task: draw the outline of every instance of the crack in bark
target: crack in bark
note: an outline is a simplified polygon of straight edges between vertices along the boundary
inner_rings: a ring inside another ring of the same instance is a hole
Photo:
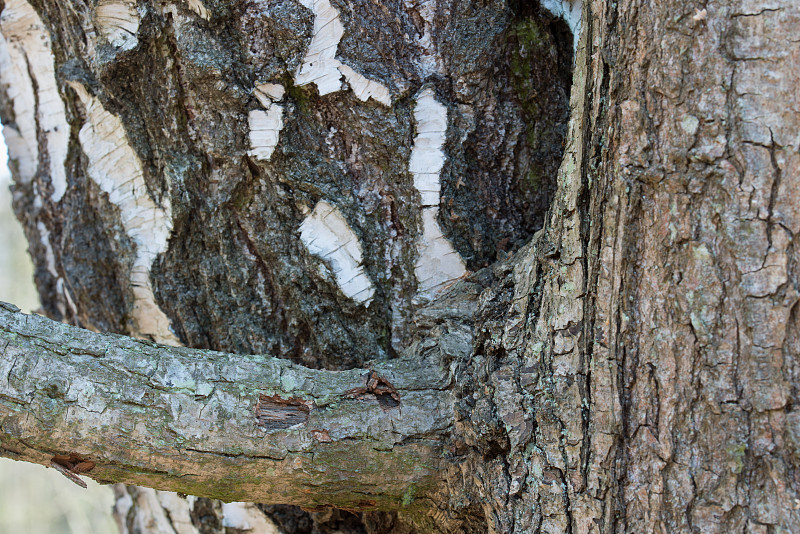
[[[767,236],[769,248],[772,248],[773,243],[772,236],[772,232],[774,225],[773,217],[775,205],[782,179],[782,173],[776,159],[775,150],[776,146],[774,138],[774,134],[771,128],[769,128],[770,134],[770,145],[768,146],[773,173],[773,177],[768,204],[767,229]]]

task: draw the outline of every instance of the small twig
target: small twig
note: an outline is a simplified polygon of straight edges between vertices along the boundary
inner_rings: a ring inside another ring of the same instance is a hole
[[[58,463],[51,459],[50,465],[58,471],[68,479],[77,485],[85,489],[88,487],[86,482],[66,467]]]

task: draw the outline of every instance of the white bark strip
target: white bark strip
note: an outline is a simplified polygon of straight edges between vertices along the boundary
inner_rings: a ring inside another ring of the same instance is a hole
[[[8,124],[3,126],[3,133],[8,147],[9,159],[16,163],[22,183],[28,183],[35,175],[38,165],[38,144],[36,140],[35,97],[31,80],[27,70],[24,52],[18,45],[10,44],[0,32],[0,89],[4,91],[12,105],[16,128]]]
[[[362,251],[358,238],[339,211],[325,201],[320,201],[300,226],[301,239],[310,253],[330,262],[339,287],[346,296],[361,303],[368,304],[372,299],[374,292],[374,286],[364,270],[362,263]]]
[[[414,178],[414,186],[420,192],[422,209],[423,234],[417,248],[419,255],[415,268],[419,295],[425,298],[433,298],[436,293],[466,273],[466,268],[463,260],[444,236],[437,221],[440,198],[440,172],[446,159],[442,148],[444,144],[447,125],[447,108],[435,100],[434,91],[430,88],[426,88],[419,94],[414,112],[417,132],[409,163],[409,169]]]
[[[95,17],[98,28],[100,32],[110,44],[123,50],[133,49],[138,43],[137,33],[139,26],[139,15],[137,11],[135,2],[120,0],[101,0],[96,9]]]
[[[67,180],[64,166],[68,149],[69,133],[64,104],[60,96],[55,76],[54,61],[49,33],[42,20],[32,6],[24,0],[8,0],[0,16],[0,29],[4,37],[0,37],[0,80],[13,104],[17,129],[5,128],[11,158],[18,162],[23,181],[31,179],[38,168],[39,154],[37,138],[39,131],[43,133],[49,162],[49,173],[53,190],[51,198],[54,203],[60,201],[67,189]]]
[[[301,4],[314,12],[315,17],[312,39],[302,65],[298,69],[295,79],[297,85],[316,84],[320,95],[325,95],[342,90],[341,79],[343,75],[358,99],[365,101],[371,98],[388,107],[391,103],[391,96],[387,87],[356,72],[350,67],[343,64],[335,58],[338,45],[344,33],[344,28],[337,11],[328,0],[300,0]]]
[[[146,532],[149,534],[178,534],[172,526],[158,498],[157,490],[141,487],[137,489],[136,505],[138,509],[135,517],[134,532]]]
[[[66,316],[66,305],[68,305],[73,313],[77,314],[77,308],[67,288],[63,278],[59,274],[57,270],[55,254],[51,242],[49,228],[41,221],[37,221],[36,227],[40,237],[40,241],[45,251],[45,264],[48,271],[55,281],[56,285],[56,293],[64,296],[64,299],[57,299],[56,305],[62,316]]]
[[[157,305],[150,281],[150,270],[153,262],[158,255],[166,251],[172,227],[169,206],[158,207],[149,195],[140,161],[128,142],[124,127],[119,117],[105,110],[98,99],[90,95],[81,84],[70,83],[86,108],[87,120],[79,132],[79,139],[83,150],[89,160],[88,171],[90,177],[109,196],[109,200],[119,208],[123,226],[126,232],[136,245],[136,254],[130,275],[135,301],[131,312],[135,325],[134,335],[141,337],[150,337],[159,343],[176,346],[181,344],[171,331],[169,320]]]
[[[45,149],[49,160],[51,184],[53,188],[51,200],[58,203],[68,188],[64,163],[66,159],[69,136],[69,127],[66,121],[65,108],[55,79],[54,58],[51,51],[49,34],[42,21],[32,6],[23,0],[12,0],[7,2],[0,17],[0,83],[12,105],[16,127],[4,126],[10,157],[16,163],[22,182],[28,182],[35,176],[39,166],[39,134],[43,133]],[[56,282],[56,290],[65,296],[64,300],[58,299],[57,306],[63,316],[66,312],[65,301],[74,309],[74,304],[57,269],[56,259],[50,237],[50,231],[41,220],[35,224],[45,253],[46,268]],[[42,208],[42,199],[34,183],[35,198],[34,209]]]
[[[248,119],[250,131],[249,134],[251,146],[250,155],[260,160],[270,160],[279,140],[279,136],[280,132],[283,127],[283,106],[276,104],[271,104],[266,111],[262,110],[252,110],[249,112]]]
[[[285,89],[283,85],[279,84],[261,84],[255,87],[254,93],[256,97],[263,106],[267,107],[274,102],[282,100],[285,93]]]
[[[248,115],[249,129],[249,136],[251,148],[249,154],[257,159],[268,161],[271,157],[279,141],[280,132],[284,126],[283,119],[283,106],[276,103],[282,99],[285,92],[284,86],[277,84],[265,84],[255,87],[254,94],[259,101],[267,110],[251,110]]]
[[[113,509],[113,514],[119,530],[119,534],[130,534],[126,521],[128,514],[134,503],[124,484],[114,484],[115,503]]]
[[[40,236],[41,242],[45,249],[45,259],[48,272],[55,278],[58,278],[58,274],[56,269],[55,256],[50,240],[50,233],[49,231],[43,222],[39,221],[36,225]]]
[[[371,98],[386,106],[391,105],[391,97],[388,88],[383,85],[379,82],[369,79],[356,71],[349,66],[344,64],[340,64],[339,70],[344,76],[351,88],[357,98],[362,101],[366,101]]]
[[[189,8],[204,20],[210,20],[210,14],[208,10],[202,1],[203,0],[188,0],[188,4]]]

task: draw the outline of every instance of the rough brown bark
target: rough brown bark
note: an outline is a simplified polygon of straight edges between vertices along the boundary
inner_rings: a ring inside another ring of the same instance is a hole
[[[605,213],[599,258],[615,255],[614,274],[620,290],[598,291],[597,302],[610,302],[615,292],[619,309],[596,334],[612,349],[620,368],[621,444],[617,451],[626,530],[763,532],[796,531],[800,527],[797,396],[797,251],[792,243],[800,225],[797,212],[800,157],[798,150],[800,50],[795,32],[800,16],[796,2],[721,2],[699,10],[677,2],[644,3],[609,13],[609,123],[624,125],[608,137],[601,185]]]
[[[352,523],[335,513],[260,507],[287,532],[331,528],[381,532],[419,530],[518,532],[779,532],[800,530],[798,384],[797,255],[800,106],[798,99],[800,10],[791,0],[724,2],[697,8],[678,1],[586,3],[572,82],[571,121],[566,131],[564,73],[572,60],[562,23],[521,3],[333,3],[346,27],[335,59],[389,88],[391,105],[360,101],[346,88],[327,96],[291,80],[313,38],[313,16],[297,3],[209,5],[205,22],[185,6],[144,8],[135,48],[91,46],[85,22],[95,6],[36,5],[51,32],[72,134],[67,193],[57,204],[42,198],[52,185],[43,148],[36,175],[26,181],[18,168],[17,204],[39,266],[37,280],[51,315],[96,329],[143,335],[135,316],[134,239],[119,225],[119,210],[90,177],[76,137],[87,117],[86,104],[64,82],[82,85],[120,120],[140,160],[150,199],[172,207],[171,239],[148,273],[156,299],[181,343],[231,352],[281,354],[311,366],[344,369],[371,359],[424,354],[452,373],[453,417],[439,483],[421,495],[428,510],[419,514],[367,514]],[[423,307],[418,300],[415,268],[424,221],[408,164],[420,129],[413,112],[425,86],[449,109],[438,223],[471,270],[493,263]],[[322,198],[336,206],[364,246],[364,270],[376,288],[369,308],[343,296],[333,276],[297,240],[304,212]],[[269,162],[247,156],[247,111],[258,109],[252,87],[269,82],[286,86],[286,127]],[[201,499],[193,502],[194,526],[204,532],[223,532],[221,505]],[[161,510],[154,494],[118,488],[130,520],[138,509]],[[542,145],[542,132],[567,132],[565,154],[554,182],[555,135]],[[15,122],[14,110],[6,104],[3,122]],[[53,271],[48,268],[47,239],[55,255]]]

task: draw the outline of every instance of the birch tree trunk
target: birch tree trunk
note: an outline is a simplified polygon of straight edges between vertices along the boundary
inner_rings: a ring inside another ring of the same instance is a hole
[[[798,273],[793,238],[800,224],[800,75],[799,8],[791,1],[723,1],[700,8],[673,0],[600,2],[297,1],[71,2],[0,0],[0,109],[15,178],[15,209],[26,228],[46,315],[95,332],[119,333],[165,345],[222,351],[219,356],[108,338],[3,313],[4,369],[0,384],[0,441],[4,455],[54,465],[72,478],[80,475],[159,488],[116,485],[116,514],[123,532],[205,533],[252,532],[800,532],[800,420],[798,416]],[[88,379],[93,356],[120,375]],[[117,437],[91,442],[72,420]],[[254,354],[293,361],[268,364],[263,381]],[[131,432],[113,422],[111,412],[130,418]],[[230,478],[251,468],[258,482]]]

